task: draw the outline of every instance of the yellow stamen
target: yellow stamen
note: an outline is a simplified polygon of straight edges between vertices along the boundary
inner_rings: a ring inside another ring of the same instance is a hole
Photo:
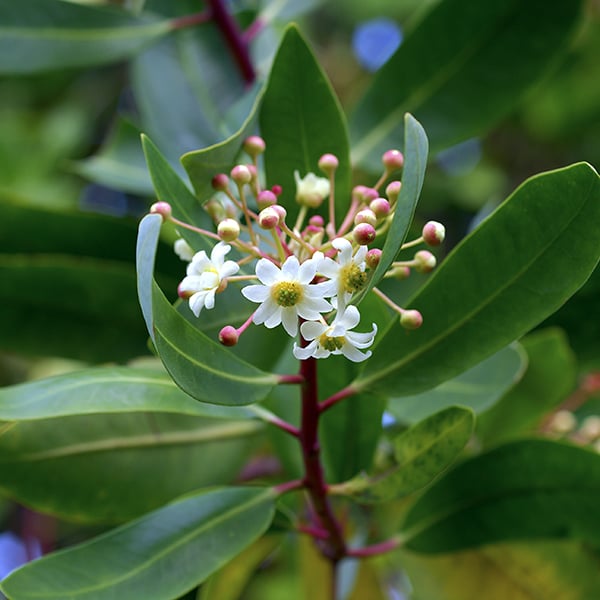
[[[271,290],[271,295],[276,304],[285,307],[290,307],[295,305],[302,301],[303,297],[303,289],[300,283],[292,281],[283,281],[274,285]]]

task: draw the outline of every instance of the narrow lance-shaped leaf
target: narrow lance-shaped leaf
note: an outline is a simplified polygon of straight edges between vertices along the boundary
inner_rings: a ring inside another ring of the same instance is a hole
[[[421,328],[408,333],[395,321],[381,336],[370,360],[351,386],[358,391],[365,389],[399,396],[413,394],[432,388],[468,369],[524,334],[563,304],[587,279],[600,259],[600,178],[587,163],[581,163],[533,177],[517,189],[509,199],[453,250],[429,281],[407,305],[422,312],[424,321]]]
[[[240,405],[249,404],[263,399],[277,382],[277,376],[264,372],[237,358],[235,354],[209,338],[197,329],[173,308],[153,279],[153,266],[162,219],[161,215],[151,214],[143,218],[139,229],[137,254],[138,276],[138,293],[145,321],[158,353],[175,382],[188,394],[201,401],[227,405]]]
[[[492,3],[473,2],[469,0],[445,0],[436,4],[419,25],[408,35],[395,54],[378,72],[351,118],[351,135],[356,142],[353,148],[353,160],[374,169],[379,168],[379,156],[401,137],[403,114],[409,110],[423,123],[435,151],[482,133],[510,111],[528,89],[549,70],[569,40],[581,11],[581,1],[548,3],[544,0],[535,0],[525,3],[508,0],[498,0]]]
[[[83,544],[47,556],[23,567],[6,578],[0,586],[3,592],[13,600],[112,600],[119,598],[130,600],[171,600],[179,597],[203,581],[259,537],[269,526],[274,514],[274,499],[271,491],[259,488],[228,488],[188,496]]]
[[[86,67],[118,61],[132,56],[149,43],[169,32],[171,22],[147,15],[136,17],[122,10],[87,6],[59,0],[29,0],[18,4],[10,0],[0,0],[0,73],[10,74],[21,73],[31,73],[71,67]]]

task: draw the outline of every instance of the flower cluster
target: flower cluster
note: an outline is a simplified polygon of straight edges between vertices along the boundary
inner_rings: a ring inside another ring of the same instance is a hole
[[[271,328],[281,326],[293,338],[299,337],[292,352],[297,359],[322,358],[338,354],[356,362],[368,359],[378,326],[373,322],[369,331],[356,332],[361,316],[355,301],[368,287],[400,315],[400,324],[407,329],[419,328],[423,320],[419,311],[401,308],[370,281],[381,258],[381,249],[370,246],[387,232],[396,210],[401,188],[401,181],[389,181],[382,196],[380,190],[393,173],[403,167],[403,156],[397,149],[386,152],[382,159],[384,170],[374,187],[356,186],[347,204],[347,210],[342,219],[336,218],[335,181],[338,159],[332,154],[324,154],[317,164],[326,177],[309,173],[302,177],[298,171],[293,172],[296,184],[295,199],[299,206],[294,226],[288,224],[286,210],[278,200],[286,195],[279,184],[268,188],[261,186],[258,158],[265,151],[265,143],[260,137],[252,136],[245,141],[244,148],[252,162],[236,165],[229,174],[217,174],[211,181],[217,195],[204,205],[215,222],[217,232],[199,229],[174,217],[168,203],[158,202],[150,210],[179,227],[197,231],[216,241],[209,256],[204,250],[195,253],[182,238],[175,243],[175,252],[188,263],[186,275],[178,287],[179,296],[189,301],[189,307],[196,317],[215,306],[215,295],[224,291],[230,281],[251,282],[240,290],[244,298],[257,306],[240,327],[226,326],[220,331],[219,340],[226,345],[235,345],[241,335],[251,323]],[[394,261],[384,277],[405,278],[411,270],[427,273],[435,267],[436,257],[428,250],[419,250],[411,261]],[[402,248],[410,248],[418,244],[438,245],[444,240],[444,226],[431,220],[424,227],[421,237],[406,244]],[[328,221],[316,212],[326,200]],[[236,260],[225,260],[233,248],[240,257]],[[254,272],[246,272],[246,265],[254,261]]]

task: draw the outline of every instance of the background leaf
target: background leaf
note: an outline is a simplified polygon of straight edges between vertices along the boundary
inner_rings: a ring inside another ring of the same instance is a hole
[[[522,335],[562,305],[587,279],[600,258],[600,181],[596,172],[587,164],[581,163],[531,178],[516,190],[511,197],[455,248],[427,283],[407,305],[422,311],[424,323],[420,329],[406,333],[396,321],[380,336],[367,367],[352,385],[356,389],[398,395],[412,394],[432,388],[471,367]]]
[[[229,488],[188,496],[86,543],[45,557],[23,567],[4,580],[0,587],[5,594],[15,600],[45,599],[108,600],[117,597],[133,600],[168,600],[175,599],[201,582],[249,545],[265,531],[273,517],[274,505],[271,493],[259,488]]]

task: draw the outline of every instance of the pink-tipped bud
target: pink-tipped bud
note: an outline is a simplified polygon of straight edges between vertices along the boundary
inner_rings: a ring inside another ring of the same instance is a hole
[[[403,328],[411,330],[417,329],[421,326],[423,322],[423,318],[420,312],[416,310],[405,310],[402,314],[400,318],[400,323]]]
[[[403,280],[407,279],[410,275],[410,268],[406,266],[399,266],[392,269],[390,273],[393,277],[399,280]]]
[[[371,269],[375,269],[378,265],[381,259],[382,254],[381,250],[377,248],[373,248],[368,251],[365,257],[366,265]]]
[[[237,165],[232,169],[230,174],[232,179],[240,186],[247,184],[251,182],[253,177],[251,172],[247,165]]]
[[[365,199],[365,193],[368,188],[366,186],[362,185],[356,185],[352,190],[352,198],[357,201],[363,202]]]
[[[354,219],[354,223],[357,225],[361,223],[368,223],[374,227],[378,221],[376,214],[368,208],[360,210],[355,216]]]
[[[401,169],[404,163],[404,159],[403,155],[400,151],[395,149],[392,149],[385,152],[382,157],[382,161],[387,171],[390,172]]]
[[[367,223],[359,223],[353,230],[353,237],[357,244],[362,245],[367,245],[374,241],[376,236],[376,232],[375,228],[371,225]]]
[[[221,329],[218,336],[220,343],[226,346],[233,346],[237,344],[239,339],[239,335],[236,329],[232,325],[227,325]]]
[[[215,222],[218,223],[222,220],[227,217],[227,212],[225,208],[221,202],[215,198],[213,198],[204,203],[204,208],[206,211]]]
[[[265,141],[259,136],[250,136],[244,141],[243,145],[243,149],[250,157],[255,158],[264,152],[266,147]]]
[[[276,184],[271,187],[271,191],[277,196],[281,195],[282,191],[282,187],[283,186]]]
[[[178,286],[177,291],[179,297],[184,300],[190,298],[195,292],[188,290],[186,290],[181,287],[181,282]]]
[[[260,210],[273,205],[277,203],[277,197],[273,191],[269,190],[262,190],[257,197],[257,203]]]
[[[257,177],[258,173],[257,168],[252,164],[247,164],[246,166],[248,169],[251,175],[251,181],[255,181]]]
[[[260,212],[258,216],[258,220],[260,227],[266,230],[272,229],[278,226],[280,221],[280,216],[278,212],[273,206],[269,206],[271,207],[267,207]]]
[[[284,222],[287,216],[287,212],[285,208],[278,204],[276,204],[269,208],[271,208],[276,211],[279,216],[279,222],[282,223]]]
[[[390,204],[387,199],[379,197],[371,201],[369,205],[370,210],[375,214],[378,219],[384,218],[388,216],[390,212]]]
[[[225,191],[228,187],[229,179],[227,175],[223,173],[219,173],[212,178],[211,183],[214,190],[221,191]]]
[[[329,153],[322,155],[318,162],[318,165],[321,170],[328,175],[330,175],[335,172],[339,165],[339,159],[334,155]]]
[[[426,250],[422,250],[415,253],[414,259],[416,262],[415,266],[415,270],[420,273],[428,273],[432,271],[435,267],[437,263],[436,257],[430,252]]]
[[[396,202],[400,193],[402,183],[399,181],[391,181],[386,187],[386,195],[390,203],[392,204]]]
[[[217,227],[217,232],[221,240],[226,242],[230,242],[235,240],[239,238],[240,232],[240,226],[238,222],[234,219],[230,218],[226,218],[219,223]]]
[[[153,204],[150,208],[150,214],[160,214],[164,222],[171,217],[172,213],[171,205],[169,203],[160,201]]]
[[[314,215],[310,217],[309,221],[309,225],[316,228],[322,228],[324,225],[324,220],[322,216],[318,215]]]
[[[379,194],[377,190],[373,188],[369,188],[367,187],[364,191],[363,196],[365,203],[369,204],[372,201],[378,197],[379,197]]]
[[[434,221],[429,221],[424,225],[422,232],[422,236],[426,244],[430,246],[438,246],[444,241],[445,237],[445,227],[441,223]]]

